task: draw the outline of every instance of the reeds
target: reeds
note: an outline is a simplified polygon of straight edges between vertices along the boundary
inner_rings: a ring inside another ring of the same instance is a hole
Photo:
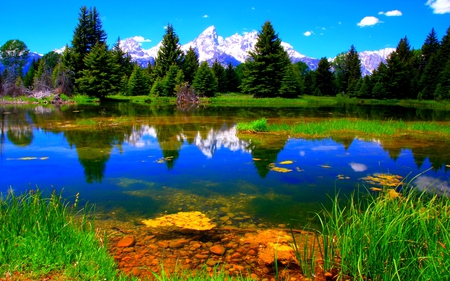
[[[120,279],[113,259],[108,254],[102,235],[94,230],[92,226],[87,220],[88,210],[84,209],[77,209],[78,195],[71,204],[62,199],[61,194],[53,193],[47,198],[42,197],[42,191],[29,192],[21,195],[16,195],[11,191],[0,196],[0,276],[13,276],[17,273],[24,274],[29,278],[36,280],[44,276],[60,276],[56,280],[116,280]]]
[[[348,204],[342,206],[339,196],[334,197],[332,211],[326,211],[324,216],[320,217],[322,227],[324,271],[333,272],[339,272],[338,279],[343,280],[350,278],[354,280],[448,280],[450,275],[450,200],[447,196],[432,195],[411,189],[405,189],[398,198],[390,197],[388,192],[377,195],[359,196],[355,194],[349,198]]]
[[[351,119],[344,118],[340,119],[327,119],[311,121],[305,121],[292,124],[267,124],[265,117],[251,122],[241,122],[237,124],[236,130],[246,132],[270,132],[283,133],[299,137],[329,137],[335,134],[360,134],[374,136],[393,136],[431,134],[442,136],[450,135],[450,126],[433,122],[405,122],[401,120],[391,120],[387,121]]]

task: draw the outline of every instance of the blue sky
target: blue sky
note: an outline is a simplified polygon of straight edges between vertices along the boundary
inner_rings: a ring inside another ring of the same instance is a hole
[[[180,38],[180,43],[184,44],[192,40],[208,27],[214,25],[219,35],[224,37],[255,30],[259,31],[266,20],[270,20],[282,40],[294,46],[295,50],[309,57],[333,57],[341,52],[348,51],[352,43],[358,51],[376,50],[388,47],[395,47],[401,38],[407,36],[413,48],[419,49],[433,26],[440,40],[450,26],[450,0],[380,0],[376,1],[336,0],[305,1],[299,0],[286,0],[270,1],[264,0],[192,1],[130,1],[116,0],[80,1],[76,0],[66,1],[33,1],[3,1],[1,6],[0,25],[0,46],[10,39],[19,39],[25,42],[30,50],[43,54],[70,43],[78,20],[79,8],[84,5],[88,7],[96,7],[102,18],[103,27],[108,36],[108,42],[111,46],[119,37],[123,39],[136,36],[142,37],[142,48],[151,48],[161,40],[164,34],[164,26],[171,22]]]

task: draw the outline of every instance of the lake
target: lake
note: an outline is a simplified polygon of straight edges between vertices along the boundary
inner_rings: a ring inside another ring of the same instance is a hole
[[[417,108],[359,105],[291,107],[207,107],[181,111],[172,105],[161,106],[126,103],[105,103],[96,105],[54,106],[0,106],[1,145],[0,150],[0,191],[4,194],[10,190],[19,193],[32,189],[63,191],[63,196],[72,201],[78,192],[83,202],[94,203],[100,218],[135,221],[183,211],[201,211],[219,224],[245,228],[277,226],[281,224],[290,224],[299,227],[313,223],[315,213],[332,204],[330,198],[338,192],[344,197],[356,190],[371,192],[370,188],[379,187],[380,174],[410,183],[420,189],[435,185],[441,193],[449,190],[450,142],[444,139],[428,140],[398,138],[370,139],[359,136],[336,136],[320,139],[299,139],[284,135],[262,134],[236,134],[236,122],[249,121],[264,117],[271,123],[313,122],[325,118],[401,119],[405,121],[450,121],[448,111]],[[390,181],[394,188],[400,184]]]

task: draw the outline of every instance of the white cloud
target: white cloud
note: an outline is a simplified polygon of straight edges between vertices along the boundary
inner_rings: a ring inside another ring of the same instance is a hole
[[[441,14],[450,13],[450,0],[428,0],[425,5],[426,5],[430,6],[433,10],[433,13],[436,14]]]
[[[364,164],[352,162],[348,165],[350,165],[352,169],[356,172],[363,172],[367,170],[367,166]]]
[[[313,33],[311,31],[307,31],[302,34],[305,36],[311,36]]]
[[[390,10],[392,11],[384,12],[382,11],[378,13],[379,15],[392,16],[401,16],[403,15],[401,11],[397,10]]]
[[[253,7],[250,9],[255,10],[255,8]]]
[[[206,13],[203,17],[204,18],[208,18],[209,17]]]
[[[365,16],[358,24],[357,22],[357,26],[363,27],[368,26],[372,26],[377,24],[381,22],[380,21],[378,18],[371,16]]]
[[[149,39],[145,39],[144,37],[140,36],[135,36],[131,38],[134,39],[136,42],[141,43],[151,42],[151,40]]]

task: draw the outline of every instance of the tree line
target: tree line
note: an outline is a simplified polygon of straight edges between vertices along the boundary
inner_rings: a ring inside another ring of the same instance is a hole
[[[239,92],[257,97],[274,97],[295,98],[301,95],[330,96],[341,96],[382,99],[433,99],[438,101],[450,98],[450,28],[440,41],[433,28],[428,35],[421,49],[415,50],[410,47],[407,37],[402,38],[385,63],[381,63],[372,75],[362,76],[360,58],[353,44],[348,51],[340,54],[334,59],[321,58],[317,68],[313,71],[303,62],[292,63],[270,21],[266,21],[258,34],[257,41],[247,60],[236,67],[230,63],[225,67],[216,60],[211,66],[206,62],[199,62],[198,55],[191,46],[185,54],[181,49],[179,38],[171,24],[167,25],[160,47],[154,62],[142,67],[132,61],[130,56],[120,48],[120,37],[111,49],[106,43],[107,35],[102,26],[100,15],[96,8],[88,8],[84,5],[80,10],[77,25],[74,30],[70,46],[66,45],[62,54],[50,52],[33,62],[25,74],[22,70],[29,53],[26,44],[19,40],[10,40],[0,47],[1,62],[5,66],[0,75],[0,94],[14,96],[39,92],[71,95],[75,93],[96,97],[103,99],[108,95],[117,94],[128,95],[175,96],[179,88],[184,85],[191,85],[198,94],[209,97],[214,96],[218,93]]]

